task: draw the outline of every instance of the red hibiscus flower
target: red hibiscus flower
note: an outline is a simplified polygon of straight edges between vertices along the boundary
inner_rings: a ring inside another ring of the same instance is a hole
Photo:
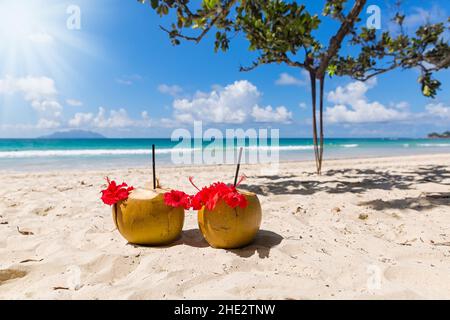
[[[212,209],[213,211],[216,206],[221,197],[220,193],[216,190],[212,189],[210,194],[209,197],[205,203],[206,208],[211,211]]]
[[[226,185],[226,184],[222,182],[218,182],[214,183],[208,187],[205,187],[200,190],[193,182],[192,176],[190,180],[193,186],[199,190],[198,193],[191,198],[191,205],[194,210],[199,210],[204,207],[209,210],[214,210],[217,204],[221,199],[225,201],[226,204],[232,208],[241,207],[239,208],[244,208],[248,205],[247,200],[244,195],[238,192],[235,186]],[[243,181],[242,177],[239,183]]]
[[[123,183],[119,185],[114,181],[110,181],[109,178],[106,178],[108,185],[107,189],[101,191],[102,195],[101,199],[105,204],[109,205],[113,205],[121,201],[128,199],[130,192],[134,189],[132,186],[130,187],[125,183]]]
[[[244,208],[248,205],[247,200],[244,195],[241,194],[236,191],[232,192],[230,192],[224,196],[224,200],[231,208],[235,208],[239,206],[240,208]]]
[[[177,208],[182,207],[187,210],[191,207],[191,197],[185,193],[181,191],[175,190],[171,190],[171,191],[164,194],[164,201],[166,205]]]
[[[191,198],[191,205],[194,210],[199,210],[207,203],[210,198],[211,194],[211,190],[209,188],[205,187],[196,194]]]

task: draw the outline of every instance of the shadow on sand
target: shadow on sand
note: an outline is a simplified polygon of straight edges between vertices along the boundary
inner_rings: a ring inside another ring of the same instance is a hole
[[[415,188],[415,185],[422,183],[435,183],[443,185],[450,186],[450,171],[448,167],[444,166],[423,166],[414,171],[406,171],[403,173],[391,173],[387,171],[374,170],[370,169],[353,169],[329,170],[323,173],[324,177],[337,177],[336,179],[320,181],[316,180],[305,180],[301,181],[300,178],[291,175],[283,176],[275,175],[270,177],[264,176],[256,176],[255,179],[260,179],[271,180],[253,185],[241,184],[239,188],[263,195],[277,195],[288,194],[311,195],[317,192],[326,192],[334,194],[347,193],[361,193],[372,190],[386,190],[399,189],[406,190]],[[360,180],[358,181],[345,181],[347,180]]]
[[[256,236],[255,240],[249,245],[242,248],[236,249],[232,249],[226,250],[242,257],[246,258],[250,257],[257,252],[260,258],[265,258],[269,257],[270,251],[273,247],[281,243],[284,238],[280,235],[274,232],[266,230],[260,230]],[[209,245],[203,237],[201,233],[198,229],[192,229],[184,231],[180,239],[171,245],[178,245],[182,244],[194,247],[201,248],[209,247]],[[216,250],[222,250],[221,248]]]
[[[251,244],[245,247],[237,249],[227,250],[243,257],[249,257],[258,252],[260,258],[265,258],[269,257],[270,249],[282,242],[283,237],[274,232],[265,230],[260,230],[255,239]],[[160,249],[172,247],[180,245],[186,245],[199,248],[203,248],[211,246],[206,241],[201,233],[198,229],[190,229],[188,230],[184,230],[179,238],[175,241],[168,244],[155,246],[139,245],[131,243],[127,244],[136,248],[141,247],[146,248],[144,247]]]
[[[364,202],[359,203],[358,205],[363,206],[368,206],[373,209],[379,211],[387,209],[397,209],[401,210],[406,209],[412,209],[418,211],[431,209],[435,207],[442,206],[450,206],[450,193],[432,193],[428,194],[424,194],[418,197],[411,197],[399,199],[387,200],[387,201],[380,199]]]
[[[258,252],[259,258],[269,258],[271,248],[272,248],[280,244],[283,239],[282,236],[274,232],[266,230],[260,230],[257,235],[255,239],[251,244],[243,248],[228,250],[241,257],[247,258],[250,257]]]
[[[185,244],[184,245],[201,248],[208,247],[209,245],[204,239],[202,235],[198,229],[190,229],[188,230],[183,230],[181,235],[174,241],[166,244],[156,245],[145,245],[129,243],[127,244],[136,248],[140,247],[145,248],[153,248],[158,249],[158,248],[162,249],[176,246]]]
[[[413,171],[393,172],[369,169],[353,169],[329,170],[323,173],[324,181],[311,180],[292,175],[256,176],[252,179],[261,179],[270,181],[262,181],[253,185],[240,184],[240,188],[249,191],[265,196],[270,195],[284,195],[288,194],[307,195],[311,195],[317,192],[326,192],[332,194],[350,193],[359,194],[373,190],[392,190],[396,189],[405,190],[415,190],[418,184],[432,183],[450,187],[450,168],[446,166],[439,165],[435,166],[422,166]],[[436,193],[431,189],[417,198],[411,197],[385,201],[381,199],[360,203],[359,205],[366,205],[371,207],[375,210],[394,209],[403,209],[424,210],[433,208],[439,206],[450,206],[450,199],[447,193]],[[305,172],[307,177],[314,176]],[[332,177],[331,181],[326,177]]]
[[[182,244],[194,247],[200,248],[204,248],[209,246],[209,245],[204,238],[199,229],[191,229],[187,230],[184,230],[180,239],[174,244]]]

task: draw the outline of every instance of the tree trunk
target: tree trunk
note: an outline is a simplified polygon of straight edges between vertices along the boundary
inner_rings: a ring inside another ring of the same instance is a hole
[[[320,101],[319,112],[320,135],[319,159],[318,160],[318,174],[321,174],[323,157],[324,145],[324,139],[323,118],[323,108],[324,88],[324,77],[322,76],[319,81],[320,81],[320,87],[319,91],[320,97],[319,96]]]
[[[314,151],[316,166],[317,174],[321,174],[323,158],[324,146],[324,131],[323,116],[324,94],[324,77],[319,78],[319,129],[320,133],[318,135],[317,116],[317,79],[315,73],[310,72],[311,87],[312,107],[312,115],[313,137]]]
[[[312,116],[313,136],[314,152],[316,164],[316,169],[318,174],[320,174],[319,153],[318,136],[317,125],[316,104],[317,99],[316,98],[316,75],[312,72],[310,72],[311,87],[312,107]]]

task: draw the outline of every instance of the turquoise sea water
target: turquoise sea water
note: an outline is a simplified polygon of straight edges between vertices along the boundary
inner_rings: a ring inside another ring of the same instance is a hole
[[[156,144],[158,165],[176,165],[172,157],[174,153],[185,152],[189,154],[201,153],[210,143],[203,142],[197,143],[191,142],[190,146],[177,146],[178,142],[174,142],[169,139],[84,139],[62,140],[27,139],[0,139],[0,170],[26,171],[31,170],[48,170],[64,168],[72,168],[76,169],[123,168],[149,166],[151,159],[151,144]],[[450,153],[450,140],[410,139],[327,139],[325,145],[325,159],[406,155],[444,153]],[[280,161],[313,160],[313,148],[311,139],[280,139],[279,145],[260,146],[250,144],[247,140],[246,151],[263,149],[266,151],[279,152]]]

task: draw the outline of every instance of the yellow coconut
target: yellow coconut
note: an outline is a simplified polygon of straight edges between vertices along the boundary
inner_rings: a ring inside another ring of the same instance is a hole
[[[131,243],[143,245],[160,245],[167,244],[177,239],[181,234],[184,222],[184,208],[175,208],[168,206],[164,203],[164,193],[168,191],[163,189],[148,190],[146,189],[135,189],[130,194],[128,199],[120,202],[113,206],[113,218],[116,226],[123,237]]]
[[[222,199],[218,202],[214,210],[210,211],[204,207],[198,211],[198,219],[199,227],[205,239],[212,247],[217,248],[229,249],[242,247],[252,242],[259,230],[262,218],[262,212],[260,203],[258,197],[254,193],[238,191],[246,197],[249,205],[245,208],[231,208]]]

